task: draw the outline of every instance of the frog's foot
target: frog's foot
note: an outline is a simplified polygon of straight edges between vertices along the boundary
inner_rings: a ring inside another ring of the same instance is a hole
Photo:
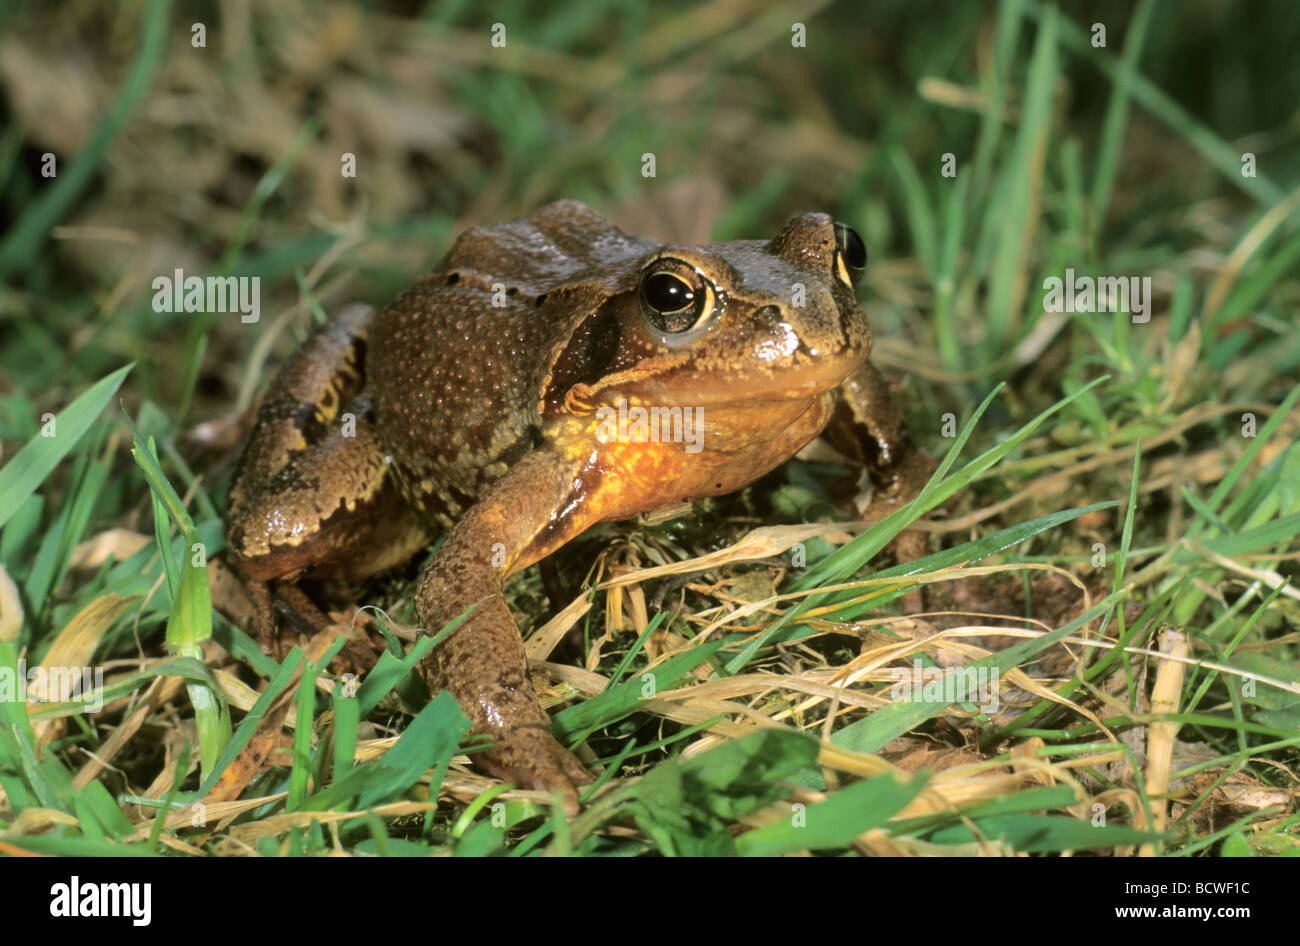
[[[576,815],[580,808],[576,786],[592,783],[595,778],[574,755],[556,742],[545,723],[524,722],[494,730],[491,734],[494,741],[494,748],[488,752],[474,757],[480,766],[494,776],[532,790],[558,792],[562,797],[566,814]]]
[[[253,605],[256,635],[260,651],[278,661],[283,660],[294,645],[303,645],[314,636],[330,626],[331,621],[303,591],[291,581],[268,581],[245,578],[245,588]]]
[[[579,807],[576,786],[589,783],[595,779],[571,753],[559,745],[551,734],[550,718],[541,706],[527,674],[527,657],[513,624],[489,618],[508,614],[499,595],[482,602],[483,607],[450,636],[419,667],[431,695],[445,689],[455,697],[473,726],[471,732],[491,738],[494,747],[471,757],[474,763],[489,774],[531,790],[560,793],[567,814],[577,814]]]

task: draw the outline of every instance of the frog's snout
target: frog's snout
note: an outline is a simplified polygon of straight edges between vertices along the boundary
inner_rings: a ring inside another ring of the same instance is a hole
[[[852,291],[856,290],[866,269],[868,256],[865,242],[852,228],[823,212],[805,213],[791,220],[771,242],[770,249],[774,255],[796,266],[803,267],[814,266],[834,277]]]
[[[772,239],[770,246],[772,254],[800,268],[814,267],[829,273],[834,272],[836,248],[835,221],[828,213],[812,212],[795,217]]]

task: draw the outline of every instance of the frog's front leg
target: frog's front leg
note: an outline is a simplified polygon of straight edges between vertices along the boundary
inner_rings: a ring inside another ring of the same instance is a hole
[[[870,491],[859,503],[859,514],[866,519],[880,519],[916,496],[934,471],[935,465],[915,444],[909,433],[905,417],[886,381],[869,362],[864,362],[841,383],[838,402],[824,434],[840,452],[863,467],[869,479]]]
[[[915,445],[909,433],[904,415],[886,381],[869,362],[864,362],[842,382],[835,410],[824,434],[838,450],[863,468],[866,481],[855,502],[858,518],[870,521],[879,521],[916,496],[924,486],[935,469],[934,462]],[[887,551],[900,563],[913,561],[924,556],[927,550],[927,534],[916,529],[906,529],[897,535]],[[903,598],[905,612],[919,612],[925,607],[922,592],[918,589]]]
[[[571,815],[579,810],[575,785],[590,782],[594,777],[551,736],[549,718],[539,703],[528,677],[526,656],[518,629],[502,595],[506,578],[538,560],[591,524],[582,512],[583,473],[580,460],[539,448],[516,464],[461,517],[421,581],[416,603],[425,632],[433,634],[472,605],[477,607],[461,625],[437,646],[421,668],[432,693],[445,688],[455,696],[478,733],[491,736],[494,748],[474,759],[493,775],[536,790],[559,790]]]

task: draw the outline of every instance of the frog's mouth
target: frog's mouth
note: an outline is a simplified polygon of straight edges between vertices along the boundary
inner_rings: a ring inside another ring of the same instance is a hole
[[[722,371],[706,374],[677,376],[670,382],[632,383],[625,386],[612,384],[602,393],[609,394],[616,391],[636,401],[677,406],[719,407],[752,405],[757,402],[782,403],[811,401],[839,386],[867,357],[864,351],[809,360],[797,365],[781,365],[763,370]]]

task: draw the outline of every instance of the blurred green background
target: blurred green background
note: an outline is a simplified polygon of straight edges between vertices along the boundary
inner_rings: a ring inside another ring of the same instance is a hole
[[[564,3],[290,3],[20,3],[0,13],[0,218],[0,439],[22,442],[34,432],[37,413],[127,360],[137,361],[126,397],[186,407],[185,421],[211,419],[248,404],[266,363],[309,325],[295,273],[302,275],[328,311],[353,298],[382,304],[437,258],[460,227],[512,218],[558,196],[582,199],[630,232],[674,239],[762,238],[795,214],[819,208],[857,226],[874,260],[865,286],[881,365],[986,386],[1001,376],[1056,387],[1008,354],[1035,326],[1036,279],[1067,267],[1153,275],[1162,316],[1182,278],[1202,293],[1246,223],[1298,183],[1300,144],[1296,57],[1300,6],[1291,2],[1061,3],[1047,63],[1029,73],[1045,5],[1036,2],[976,3]],[[263,321],[153,313],[149,281],[178,267],[198,275],[225,271],[262,276]],[[1127,43],[1140,74],[1132,88],[1117,83]],[[1300,361],[1296,338],[1279,330],[1284,370]],[[1258,154],[1258,178],[1231,173],[1242,151]],[[1080,353],[1066,345],[1049,367],[1058,380]],[[1229,355],[1266,340],[1252,330],[1236,337]],[[966,398],[952,390],[917,395],[953,406]],[[341,153],[357,155],[356,179],[339,175]],[[955,155],[957,179],[940,177],[942,154]],[[41,177],[43,154],[56,155],[58,177]],[[1106,25],[1106,48],[1091,46],[1093,22]],[[655,154],[657,177],[642,177],[642,154]],[[1297,301],[1294,282],[1276,299],[1285,309]],[[793,46],[794,23],[806,26],[806,46]],[[204,24],[206,48],[194,48],[194,23]],[[505,26],[505,47],[491,45],[495,23]],[[1238,329],[1226,318],[1213,328],[1225,339]]]

